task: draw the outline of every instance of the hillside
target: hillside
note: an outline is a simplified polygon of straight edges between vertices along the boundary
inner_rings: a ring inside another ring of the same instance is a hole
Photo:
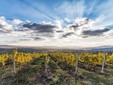
[[[106,53],[107,58],[105,63],[104,72],[100,72],[102,71],[103,53],[102,52],[96,53],[91,54],[93,53],[88,52],[81,54],[79,54],[79,58],[78,63],[74,60],[78,57],[77,56],[78,53],[64,52],[61,51],[57,52],[48,52],[47,54],[42,52],[38,53],[33,53],[16,52],[14,53],[15,61],[15,72],[14,70],[14,66],[13,55],[11,54],[4,54],[4,56],[0,55],[0,85],[112,85],[113,83],[113,70],[112,55],[111,53],[107,54]],[[6,58],[5,62],[1,61],[2,57]],[[76,70],[77,68],[77,72],[76,74]],[[78,68],[75,67],[78,66]],[[91,56],[93,57],[90,57]]]

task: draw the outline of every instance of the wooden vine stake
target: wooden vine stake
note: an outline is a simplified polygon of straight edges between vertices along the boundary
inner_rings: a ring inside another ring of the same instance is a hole
[[[14,50],[13,61],[13,71],[15,75],[16,73],[16,68],[15,57],[16,53],[15,55],[15,51]]]
[[[77,54],[76,57],[76,63],[75,72],[75,76],[78,77],[78,64],[79,54]]]
[[[102,64],[101,73],[104,73],[104,69],[106,56],[106,53],[104,51],[104,55]]]
[[[48,59],[48,55],[46,55],[45,64],[45,73],[47,77],[48,65],[48,61],[49,63]]]

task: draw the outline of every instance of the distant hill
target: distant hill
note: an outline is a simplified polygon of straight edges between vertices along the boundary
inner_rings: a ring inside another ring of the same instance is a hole
[[[30,53],[34,52],[38,52],[47,51],[45,52],[50,51],[60,51],[73,52],[77,52],[88,51],[95,52],[102,51],[113,52],[113,46],[104,46],[96,47],[84,48],[74,47],[70,48],[72,47],[66,47],[68,48],[64,47],[66,48],[62,47],[52,46],[53,47],[48,46],[40,47],[24,46],[18,46],[4,45],[0,45],[0,53],[8,53],[6,52],[11,53],[12,53],[14,49],[16,49],[17,47],[18,51],[23,52],[30,52]]]

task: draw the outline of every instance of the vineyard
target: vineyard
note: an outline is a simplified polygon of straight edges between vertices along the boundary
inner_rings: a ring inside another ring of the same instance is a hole
[[[91,52],[73,52],[75,53],[69,52],[65,52],[61,51],[57,52],[50,51],[52,52],[46,52],[34,53],[36,52],[31,53],[17,52],[19,51],[15,50],[14,51],[12,54],[8,53],[0,54],[0,85],[113,85],[113,53],[111,52],[95,52],[97,53]]]

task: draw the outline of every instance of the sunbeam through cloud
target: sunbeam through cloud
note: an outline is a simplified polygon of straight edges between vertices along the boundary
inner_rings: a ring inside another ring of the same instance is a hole
[[[106,45],[113,45],[111,42],[112,42],[113,36],[113,7],[112,3],[113,4],[112,0],[102,0],[104,1],[96,0],[46,0],[14,0],[16,1],[10,0],[1,0],[0,7],[0,44],[3,44],[5,41],[5,44],[10,45],[23,45],[30,46],[28,45],[35,46],[59,46],[63,47],[67,46],[67,47],[71,46],[75,46],[88,47],[85,45],[90,43],[89,47],[101,46]],[[25,43],[23,42],[29,42],[27,43],[23,44]]]

